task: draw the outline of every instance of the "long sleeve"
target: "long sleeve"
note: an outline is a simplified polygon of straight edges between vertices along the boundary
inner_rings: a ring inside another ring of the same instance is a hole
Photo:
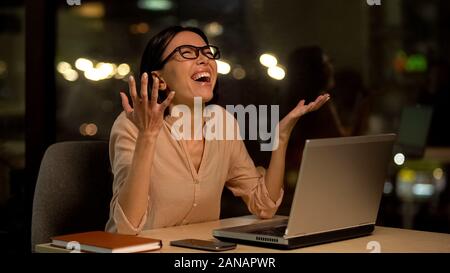
[[[147,218],[147,211],[144,215],[138,227],[134,227],[129,221],[122,209],[118,201],[118,197],[121,189],[127,178],[131,164],[136,142],[138,130],[126,117],[123,112],[117,119],[114,124],[111,131],[109,147],[110,159],[112,170],[114,176],[113,187],[113,196],[110,205],[110,218],[106,227],[107,231],[125,234],[137,234],[142,230]]]
[[[118,202],[118,197],[129,174],[138,133],[138,129],[122,113],[117,119],[112,128],[110,139],[110,160],[114,176],[113,189],[113,197],[110,204],[110,216],[106,227],[106,231],[127,234],[138,234],[143,230],[210,221],[219,219],[220,214],[221,196],[224,184],[236,195],[243,198],[252,213],[262,218],[269,218],[273,216],[281,202],[282,196],[276,202],[272,201],[264,183],[264,169],[256,169],[246,149],[242,140],[205,140],[205,147],[200,167],[197,171],[190,162],[190,156],[183,143],[173,138],[171,131],[171,123],[166,121],[158,137],[155,149],[155,159],[152,164],[152,171],[149,178],[144,178],[151,181],[148,193],[148,207],[138,226],[131,225]],[[224,108],[216,109],[226,113]]]
[[[231,163],[227,178],[226,185],[233,193],[236,196],[240,196],[245,202],[250,212],[261,218],[269,218],[273,217],[281,203],[284,192],[282,188],[279,198],[275,203],[270,197],[265,184],[265,169],[261,167],[256,168],[246,149],[246,148],[242,140],[235,140],[230,142],[232,142]]]

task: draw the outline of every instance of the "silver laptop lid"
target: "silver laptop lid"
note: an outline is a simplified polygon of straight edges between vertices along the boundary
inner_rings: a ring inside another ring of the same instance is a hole
[[[396,138],[395,134],[378,135],[308,140],[307,139],[304,151],[290,214],[285,238],[336,230],[367,224],[375,224],[387,172],[388,165],[391,160],[393,144]]]

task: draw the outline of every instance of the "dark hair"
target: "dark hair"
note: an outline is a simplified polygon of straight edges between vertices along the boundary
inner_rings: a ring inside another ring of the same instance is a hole
[[[177,34],[181,32],[186,31],[192,32],[197,34],[204,40],[206,44],[210,44],[207,37],[199,28],[194,27],[172,26],[161,31],[150,39],[145,49],[141,60],[140,69],[140,78],[145,71],[149,74],[148,91],[150,96],[153,80],[150,74],[153,71],[159,70],[163,68],[162,60],[163,62],[162,56],[167,46]],[[217,100],[217,92],[218,84],[216,80],[216,84],[213,91],[213,99],[207,104],[210,104]],[[167,96],[166,92],[159,92],[158,101],[160,102],[164,101]]]

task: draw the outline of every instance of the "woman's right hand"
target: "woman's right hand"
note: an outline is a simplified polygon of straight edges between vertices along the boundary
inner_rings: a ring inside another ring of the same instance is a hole
[[[160,104],[157,103],[159,84],[159,79],[153,75],[153,83],[150,102],[148,100],[147,88],[148,82],[148,73],[143,73],[141,79],[140,98],[137,94],[135,78],[132,76],[129,77],[129,90],[133,107],[129,104],[129,100],[124,92],[120,92],[122,105],[128,119],[133,122],[135,126],[139,129],[139,133],[153,135],[157,135],[162,127],[163,123],[165,109],[170,105],[176,93],[172,90],[165,100]]]

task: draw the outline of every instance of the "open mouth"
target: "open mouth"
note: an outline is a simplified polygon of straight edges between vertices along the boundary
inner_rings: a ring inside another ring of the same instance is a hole
[[[200,82],[204,82],[209,83],[211,80],[211,76],[209,72],[198,72],[200,73],[196,73],[190,77],[195,81]]]

